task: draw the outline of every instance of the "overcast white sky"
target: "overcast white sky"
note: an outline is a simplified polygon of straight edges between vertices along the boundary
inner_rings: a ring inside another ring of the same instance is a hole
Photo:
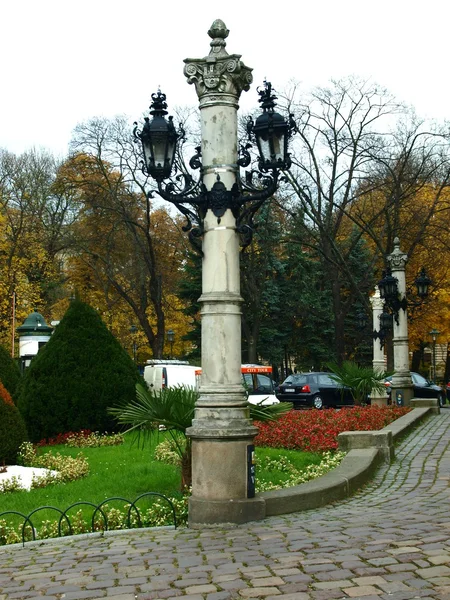
[[[0,55],[1,59],[0,146],[18,154],[32,147],[45,148],[63,157],[67,152],[72,129],[79,123],[94,116],[111,117],[121,113],[138,120],[150,104],[151,95],[159,86],[167,95],[169,106],[197,104],[195,88],[187,84],[183,74],[184,58],[199,58],[208,54],[210,39],[206,32],[216,18],[222,18],[230,31],[226,46],[229,53],[241,54],[245,64],[254,69],[254,85],[242,96],[241,105],[246,111],[257,104],[256,88],[266,78],[280,91],[294,78],[308,88],[347,75],[358,75],[378,83],[415,108],[419,115],[440,119],[450,118],[449,35],[450,3],[446,0],[411,1],[399,0],[345,0],[277,1],[226,0],[222,3],[209,0],[174,0],[170,1],[118,0],[0,0]]]

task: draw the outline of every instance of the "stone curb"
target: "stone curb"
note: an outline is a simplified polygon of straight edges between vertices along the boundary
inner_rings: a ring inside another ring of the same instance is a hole
[[[347,452],[346,456],[337,468],[321,477],[294,487],[260,493],[256,497],[265,501],[265,517],[318,508],[330,503],[344,499],[352,494],[371,479],[381,462],[390,462],[394,457],[394,441],[406,433],[428,415],[439,413],[439,408],[435,399],[415,399],[410,402],[415,408],[383,429],[375,432],[367,431],[354,431],[341,433],[338,437],[340,449]]]
[[[380,461],[380,452],[375,448],[350,450],[339,466],[332,471],[314,480],[292,487],[257,494],[264,499],[266,509],[265,513],[266,517],[322,507],[327,504],[347,497],[353,493],[373,475]]]

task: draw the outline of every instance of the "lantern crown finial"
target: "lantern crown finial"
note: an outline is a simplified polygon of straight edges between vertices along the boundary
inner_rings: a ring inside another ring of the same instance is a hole
[[[162,93],[160,89],[158,89],[157,93],[153,93],[151,96],[152,98],[152,102],[150,106],[150,114],[154,116],[164,116],[168,114],[167,110],[166,94]]]
[[[272,84],[265,79],[263,83],[264,87],[262,88],[258,86],[257,91],[260,97],[259,101],[264,112],[269,111],[273,112],[274,108],[276,104],[277,96],[272,93]]]

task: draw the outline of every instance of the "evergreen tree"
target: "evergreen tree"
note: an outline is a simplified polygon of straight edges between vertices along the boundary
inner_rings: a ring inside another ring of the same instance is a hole
[[[0,466],[6,464],[16,464],[17,455],[19,451],[21,444],[28,439],[24,421],[19,411],[16,406],[5,402],[1,397],[0,400]]]
[[[186,307],[183,312],[190,320],[191,330],[182,338],[192,343],[193,350],[188,354],[187,359],[199,362],[201,358],[201,335],[200,306],[199,300],[202,290],[202,260],[200,255],[194,252],[189,252],[184,263],[183,273],[178,286],[177,295],[183,302]]]
[[[18,401],[18,405],[27,425],[31,440],[35,442],[64,432],[85,429],[102,432],[111,431],[114,427],[114,421],[107,412],[107,408],[131,402],[135,397],[135,384],[142,380],[132,360],[107,328],[96,311],[85,303],[74,300],[49,341],[32,361],[25,373]]]
[[[287,246],[287,263],[286,274],[288,291],[286,317],[289,327],[289,336],[286,342],[286,348],[288,356],[292,356],[299,371],[322,370],[327,361],[334,356],[334,334],[332,308],[331,287],[324,273],[323,263],[320,256],[312,249],[297,243],[290,242]]]
[[[281,243],[283,233],[285,216],[274,201],[267,201],[259,210],[254,219],[255,229],[251,243],[241,255],[241,293],[244,300],[242,307],[242,327],[244,362],[254,363],[263,360],[277,366],[281,359],[286,335],[290,333],[286,317],[286,295],[285,260],[284,249]]]

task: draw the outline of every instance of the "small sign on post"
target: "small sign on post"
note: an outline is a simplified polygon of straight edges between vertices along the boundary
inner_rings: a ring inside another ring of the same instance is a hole
[[[255,456],[254,445],[248,445],[247,448],[247,498],[255,498],[255,483],[256,477]]]

